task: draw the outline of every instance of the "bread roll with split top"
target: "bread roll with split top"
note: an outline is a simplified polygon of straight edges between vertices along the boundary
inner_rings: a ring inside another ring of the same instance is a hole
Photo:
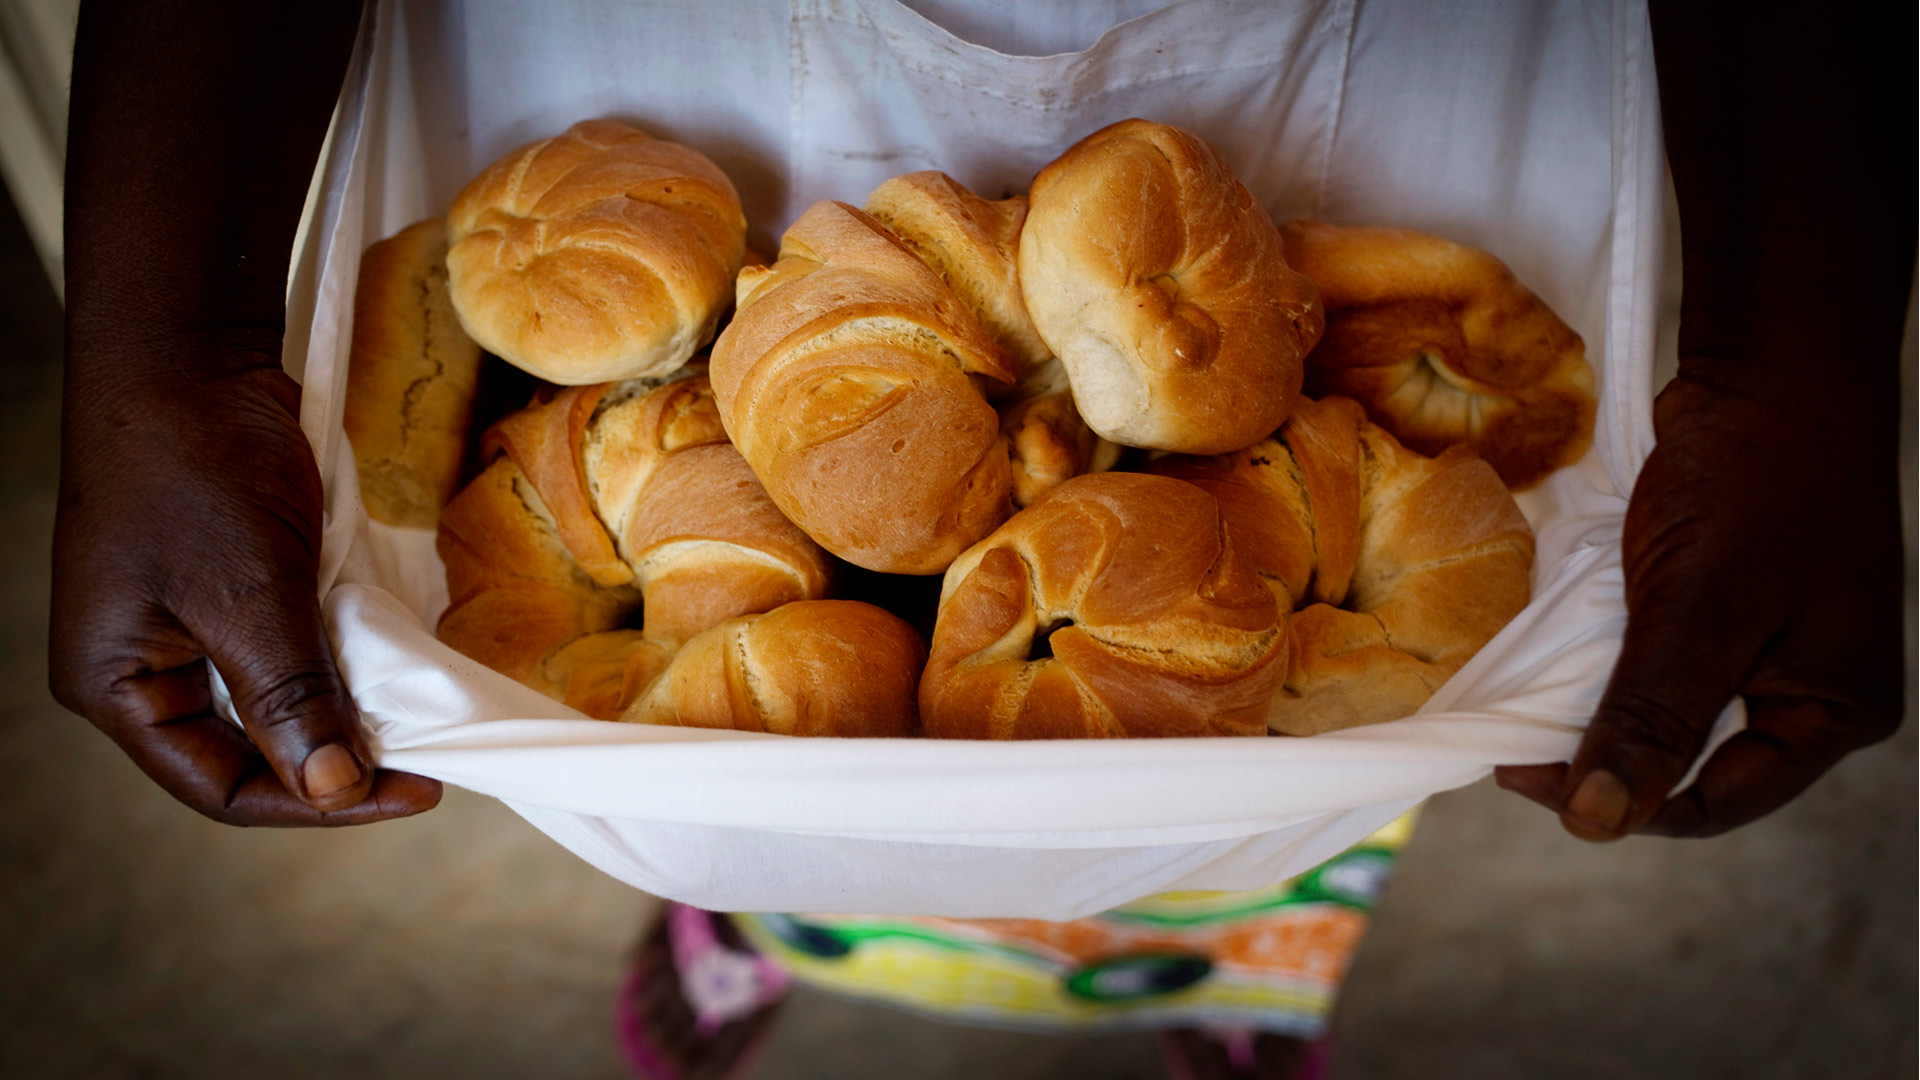
[[[1403,229],[1348,227],[1296,220],[1283,228],[1292,262],[1317,283],[1327,314],[1327,332],[1307,360],[1309,394],[1341,394],[1361,401],[1370,417],[1409,448],[1430,456],[1460,442],[1470,446],[1515,490],[1533,486],[1556,469],[1577,460],[1591,444],[1595,410],[1594,379],[1580,338],[1495,256],[1429,234]]]
[[[671,659],[663,650],[645,650],[639,632],[621,629],[640,599],[633,588],[598,586],[587,576],[568,549],[541,494],[510,457],[500,457],[448,504],[442,516],[437,547],[446,568],[451,603],[438,622],[437,637],[463,655],[586,713],[601,716],[624,695],[623,680],[631,681],[635,693]]]
[[[1233,530],[1210,495],[1189,484],[1136,472],[1077,476],[1047,493],[957,560],[948,572],[920,696],[921,721],[928,736],[966,738],[1051,738],[1265,734],[1268,704],[1285,677],[1288,651],[1285,612],[1234,543]]]
[[[1401,446],[1348,398],[1304,399],[1276,436],[1237,453],[1206,458],[1174,457],[1155,463],[1151,471],[1190,482],[1215,497],[1243,555],[1267,582],[1279,604],[1289,610],[1292,647],[1286,680],[1269,713],[1273,731],[1304,735],[1409,716],[1529,602],[1533,532],[1494,470],[1462,446],[1428,459]]]
[[[996,201],[983,199],[943,172],[923,171],[890,178],[871,193],[864,209],[946,282],[1002,350],[1016,382],[1052,356],[1030,321],[1020,289],[1016,262],[1019,236],[1029,206],[1024,194]]]
[[[1120,122],[1086,137],[1041,171],[1033,183],[1017,261],[1023,296],[1039,335],[1064,364],[1082,416],[1100,436],[1124,445],[1198,454],[1238,450],[1268,435],[1285,419],[1302,385],[1302,358],[1321,334],[1321,312],[1313,284],[1289,266],[1283,240],[1264,210],[1206,142],[1180,129],[1136,119]]]
[[[453,301],[469,334],[488,350],[547,381],[571,385],[662,375],[683,366],[712,336],[730,295],[745,249],[745,220],[734,185],[709,159],[688,147],[657,139],[617,121],[590,119],[557,136],[523,146],[491,165],[456,197],[447,220],[452,247],[447,255]]]
[[[993,529],[1009,512],[1010,471],[997,417],[982,389],[1012,383],[1012,363],[950,287],[873,217],[843,203],[821,202],[809,209],[784,236],[779,259],[770,267],[741,272],[736,315],[716,344],[710,361],[713,385],[727,432],[782,511],[824,547],[858,566],[887,573],[940,573],[960,551]]]

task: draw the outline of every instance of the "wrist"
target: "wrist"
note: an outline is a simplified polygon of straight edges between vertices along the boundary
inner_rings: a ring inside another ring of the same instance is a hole
[[[1859,427],[1857,434],[1895,435],[1899,418],[1899,360],[1904,318],[1838,314],[1812,304],[1781,310],[1731,304],[1717,308],[1687,307],[1680,328],[1678,375],[1725,399],[1741,399],[1769,406],[1810,425]]]
[[[264,373],[280,373],[284,323],[278,313],[272,318],[181,319],[148,323],[133,320],[105,321],[92,331],[77,326],[70,330],[65,373],[69,388],[110,393],[241,392],[269,381],[251,377]]]
[[[311,453],[299,429],[300,387],[282,370],[276,356],[218,342],[220,335],[193,335],[189,338],[156,341],[137,351],[101,351],[84,358],[70,357],[62,408],[63,481],[101,478],[108,473],[139,473],[169,465],[182,470],[229,469],[282,443],[297,444],[302,453]]]
[[[1790,396],[1786,387],[1728,392],[1682,374],[1656,399],[1655,426],[1661,469],[1695,478],[1683,496],[1669,491],[1665,507],[1641,507],[1641,512],[1667,514],[1684,505],[1692,511],[1720,513],[1726,504],[1767,505],[1810,520],[1852,520],[1869,508],[1897,506],[1898,395],[1887,394],[1877,403],[1834,394]]]

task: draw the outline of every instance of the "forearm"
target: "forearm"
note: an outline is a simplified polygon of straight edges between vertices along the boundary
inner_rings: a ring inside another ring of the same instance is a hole
[[[284,327],[286,275],[293,235],[349,56],[361,9],[353,2],[263,4],[246,0],[89,1],[80,15],[72,82],[65,235],[67,274],[69,379],[92,383],[205,364],[199,375],[218,377],[222,368],[277,359]]]
[[[1681,373],[1723,392],[1865,412],[1840,418],[1890,435],[1897,412],[1897,357],[1914,265],[1916,186],[1911,28],[1892,8],[1654,3],[1651,11],[1667,148],[1680,208],[1684,270]]]

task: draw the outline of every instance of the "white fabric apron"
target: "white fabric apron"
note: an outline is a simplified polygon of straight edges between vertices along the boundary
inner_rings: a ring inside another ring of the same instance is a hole
[[[1311,0],[1282,4],[1187,0],[1105,30],[1068,6],[1047,37],[1091,44],[1056,56],[1014,56],[962,40],[894,0],[770,0],[629,5],[579,2],[530,5],[382,2],[364,27],[324,165],[320,214],[295,269],[287,364],[306,385],[302,419],[329,483],[321,581],[327,625],[381,763],[495,796],[609,875],[658,894],[720,910],[815,910],[1073,918],[1162,890],[1266,886],[1334,855],[1430,794],[1478,780],[1495,765],[1569,758],[1610,671],[1624,624],[1618,539],[1630,482],[1652,444],[1649,391],[1661,257],[1662,158],[1647,18],[1635,0],[1448,5]],[[819,197],[858,203],[886,177],[940,167],[990,198],[1022,189],[1038,168],[1083,134],[1130,115],[1177,123],[1210,139],[1275,216],[1419,227],[1498,253],[1584,337],[1602,395],[1595,451],[1522,500],[1539,536],[1532,604],[1413,719],[1304,739],[970,743],[909,740],[811,740],[593,722],[442,647],[430,633],[446,595],[430,534],[368,524],[340,424],[357,257],[367,244],[444,209],[467,178],[512,147],[596,115],[619,116],[708,152],[740,185],[756,244],[771,254],[782,228]]]

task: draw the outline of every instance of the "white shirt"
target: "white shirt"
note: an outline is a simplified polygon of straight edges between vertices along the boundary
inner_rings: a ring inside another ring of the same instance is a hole
[[[1470,782],[1498,763],[1567,757],[1605,684],[1624,624],[1618,542],[1627,488],[1652,442],[1649,383],[1660,264],[1662,165],[1648,26],[1639,0],[1560,0],[1472,5],[1403,0],[1175,1],[1000,5],[947,0],[669,0],[659,3],[395,1],[378,5],[355,58],[327,165],[321,214],[289,304],[289,360],[305,381],[301,418],[329,484],[320,576],[329,631],[381,762],[497,796],[597,867],[653,893],[719,910],[838,910],[1071,918],[1172,888],[1250,888],[1294,875],[1355,842],[1428,793]],[[340,431],[348,313],[363,246],[444,209],[468,178],[512,147],[609,114],[708,153],[741,189],[755,243],[771,255],[781,230],[817,198],[859,202],[887,176],[939,167],[991,198],[1019,188],[1073,140],[1133,114],[1190,128],[1214,144],[1274,216],[1421,227],[1498,253],[1584,337],[1601,386],[1595,453],[1522,499],[1537,532],[1533,604],[1437,693],[1426,716],[1303,740],[1152,740],[1014,745],[784,739],[561,719],[555,702],[449,652],[430,635],[440,570],[429,534],[371,528],[353,500],[353,464]]]

